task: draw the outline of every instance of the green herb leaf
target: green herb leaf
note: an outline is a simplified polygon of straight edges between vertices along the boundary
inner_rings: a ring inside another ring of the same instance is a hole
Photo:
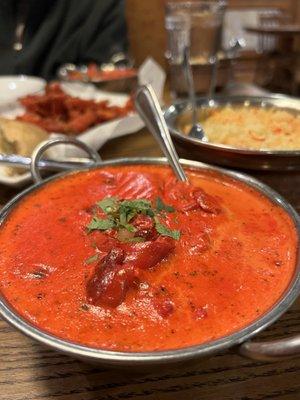
[[[128,222],[129,222],[137,215],[137,211],[136,210],[132,210],[128,212],[126,216],[127,223]],[[121,214],[120,216],[120,221],[121,219]]]
[[[97,217],[93,217],[92,221],[87,225],[87,227],[89,231],[98,230],[107,230],[112,228],[115,226],[115,222],[111,219],[101,219]]]
[[[147,200],[142,199],[139,199],[135,200],[125,200],[120,203],[119,213],[120,215],[120,220],[121,222],[121,217],[124,221],[126,218],[126,222],[130,222],[136,215],[140,213],[145,214],[150,210],[151,210],[151,202]]]
[[[151,216],[149,217],[154,218],[155,214],[153,210],[151,209],[150,209],[146,211],[146,215]]]
[[[151,202],[147,200],[142,199],[138,199],[136,200],[125,200],[120,203],[119,210],[119,225],[126,228],[127,230],[132,231],[130,232],[135,231],[134,227],[132,225],[128,224],[134,217],[140,213],[145,214],[150,210],[151,210]]]
[[[128,230],[128,231],[133,233],[134,231],[135,233],[136,229],[133,225],[126,223],[127,224],[122,224],[122,228],[123,227]]]
[[[120,214],[119,221],[120,225],[125,226],[123,225],[127,224],[128,219],[127,218],[126,212],[121,212],[120,210]]]
[[[156,208],[157,212],[165,211],[168,212],[173,212],[176,210],[173,207],[165,204],[160,197],[157,197],[156,202]]]
[[[99,256],[100,255],[96,254],[92,256],[91,256],[85,260],[85,264],[88,265],[98,260]]]
[[[151,209],[151,202],[147,200],[143,199],[138,199],[134,200],[126,200],[122,201],[121,206],[122,207],[132,210],[136,210],[137,212],[146,211],[150,209]]]
[[[146,199],[125,200],[121,201],[114,197],[110,197],[102,200],[97,203],[97,206],[101,208],[107,215],[108,219],[101,219],[95,216],[93,218],[87,227],[89,231],[98,230],[108,230],[114,228],[121,232],[122,229],[132,233],[136,232],[136,228],[130,223],[137,215],[142,214],[149,216],[154,219],[157,232],[162,235],[171,237],[178,240],[180,236],[180,232],[176,230],[172,230],[161,223],[156,215],[162,212],[175,212],[174,208],[164,203],[160,197],[157,197],[156,202],[156,207],[154,210],[150,201]],[[139,241],[140,239],[134,238],[134,241]]]
[[[112,212],[117,211],[118,206],[117,202],[119,201],[114,197],[107,197],[109,198],[105,198],[97,203],[97,204],[106,214],[110,214]]]
[[[176,240],[179,240],[180,236],[180,231],[176,230],[172,230],[170,229],[159,221],[157,217],[155,217],[155,227],[158,233],[164,236],[167,236],[172,238]]]

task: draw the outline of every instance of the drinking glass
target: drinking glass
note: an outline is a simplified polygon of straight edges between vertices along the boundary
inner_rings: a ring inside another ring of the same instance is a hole
[[[170,83],[172,92],[185,92],[185,83],[182,72],[183,50],[186,46],[189,46],[190,60],[193,72],[199,66],[208,67],[210,72],[210,92],[212,92],[215,86],[217,61],[217,53],[220,48],[222,32],[224,13],[226,5],[226,1],[222,0],[200,0],[198,1],[167,1],[166,6],[165,26],[167,33],[167,49],[166,56],[168,60],[170,69]]]

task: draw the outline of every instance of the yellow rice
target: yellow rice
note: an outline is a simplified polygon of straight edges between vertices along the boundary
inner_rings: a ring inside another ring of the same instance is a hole
[[[264,109],[253,107],[246,107],[234,108],[229,106],[222,108],[211,110],[206,118],[201,121],[209,142],[222,144],[237,148],[268,150],[300,150],[300,116],[296,116],[288,112],[274,109]],[[188,133],[188,126],[184,131]]]

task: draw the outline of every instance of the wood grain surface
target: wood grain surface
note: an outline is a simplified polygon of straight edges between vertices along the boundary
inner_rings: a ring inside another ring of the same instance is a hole
[[[162,400],[300,400],[300,358],[273,363],[255,362],[238,356],[235,348],[224,354],[201,360],[196,366],[176,368],[172,370],[162,369],[156,373],[145,375],[132,376],[120,371],[110,370],[85,364],[55,352],[27,338],[0,320],[0,400],[126,400],[131,399]],[[125,156],[155,156],[161,154],[148,132],[144,132],[110,142],[100,151],[104,159]],[[300,208],[300,173],[260,173],[250,173],[268,184],[288,199],[299,212]],[[299,299],[286,314],[270,328],[259,335],[259,339],[281,338],[296,333],[300,333],[300,302]],[[2,205],[19,191],[0,186],[0,201]]]

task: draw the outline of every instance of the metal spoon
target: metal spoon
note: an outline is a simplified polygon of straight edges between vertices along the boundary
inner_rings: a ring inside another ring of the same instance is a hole
[[[151,85],[145,85],[138,88],[135,97],[135,105],[139,114],[154,137],[157,141],[168,160],[171,167],[179,180],[183,181],[187,181],[188,179],[180,163],[167,126],[158,100],[154,91]]]
[[[197,114],[197,105],[195,91],[193,75],[191,66],[190,61],[189,47],[187,45],[184,49],[183,58],[183,68],[187,83],[188,89],[189,102],[190,102],[192,109],[192,126],[189,132],[189,136],[199,139],[203,141],[208,141],[204,131],[201,125],[198,121]]]

